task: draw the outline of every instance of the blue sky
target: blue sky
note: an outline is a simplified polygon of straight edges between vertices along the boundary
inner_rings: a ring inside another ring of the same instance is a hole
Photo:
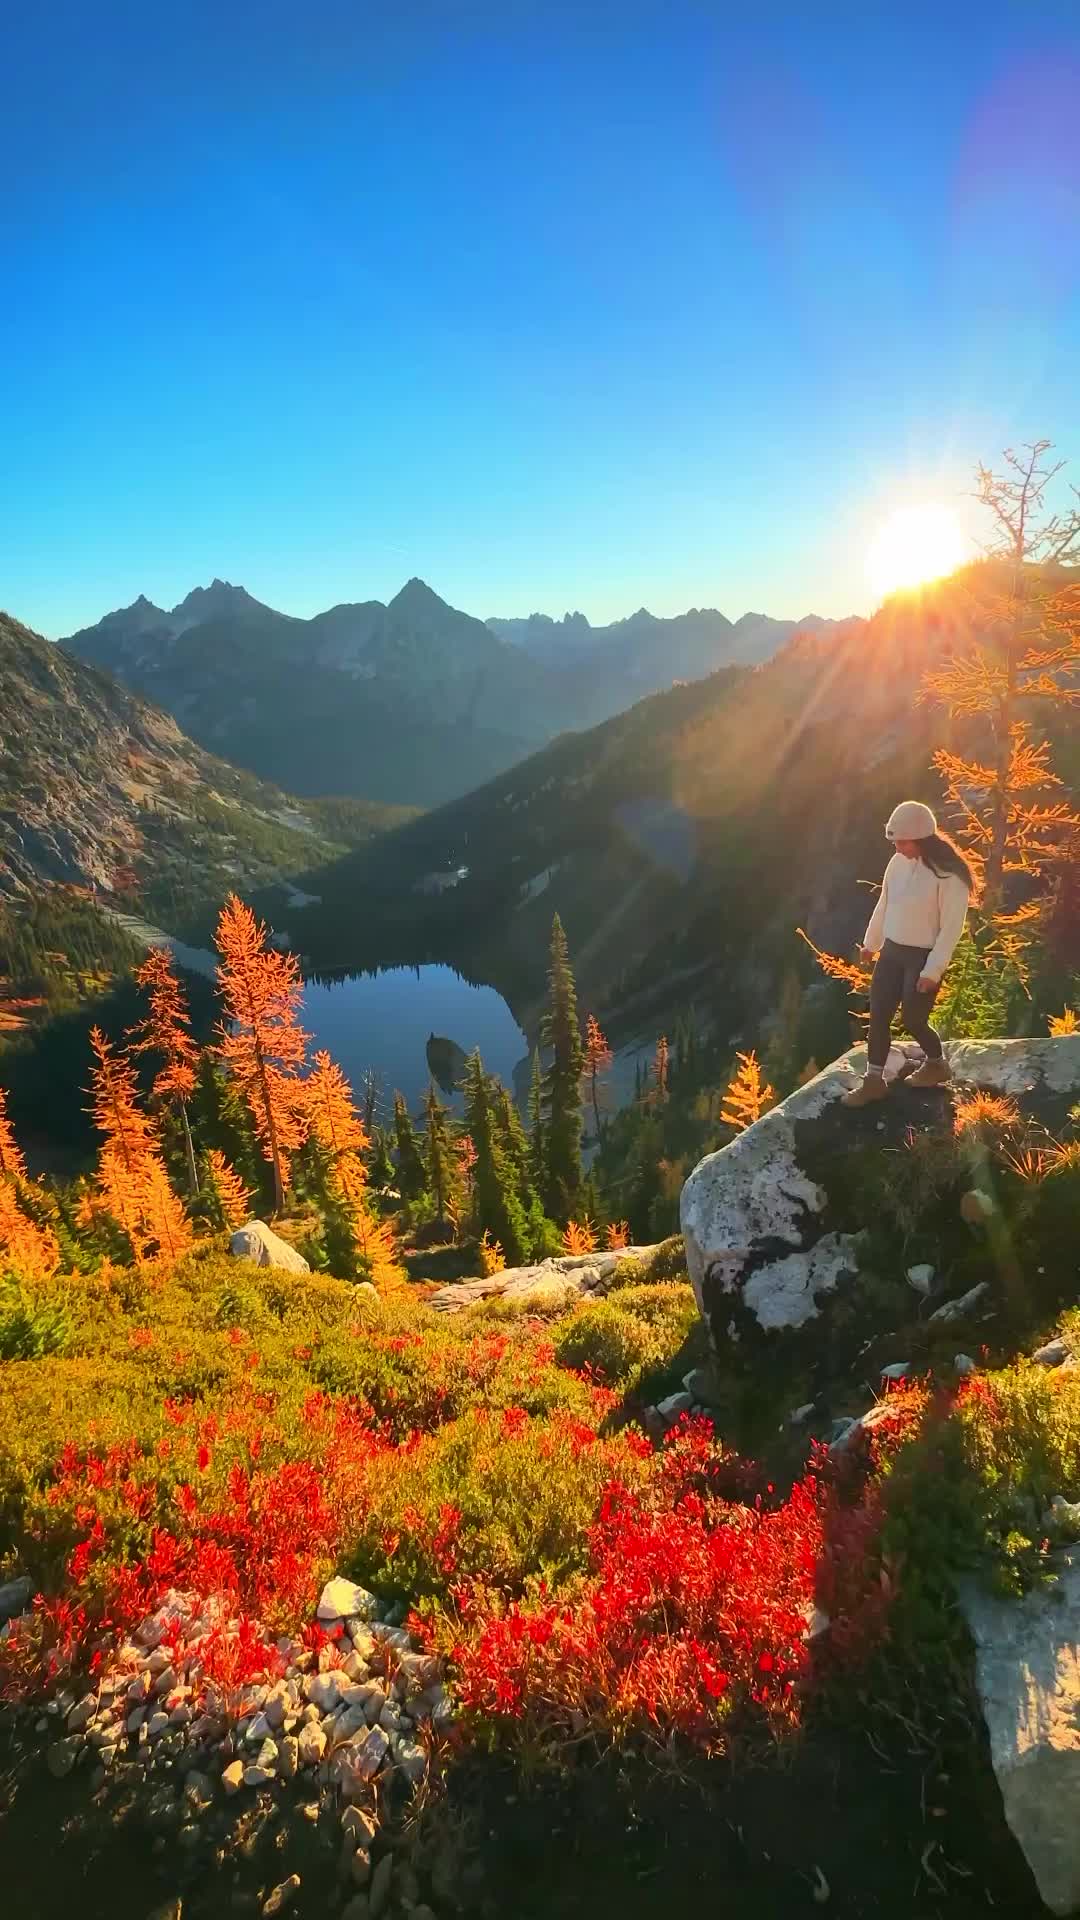
[[[387,597],[412,573],[477,614],[580,609],[599,620],[647,606],[839,613],[869,605],[862,559],[875,525],[897,503],[961,495],[973,464],[1011,440],[1049,434],[1080,468],[1080,14],[1074,0],[735,5],[625,0],[398,0],[391,20],[369,3],[56,0],[49,7],[9,9],[0,37],[5,98],[0,143],[0,604],[44,632],[61,635],[144,592],[166,604],[217,573],[298,614],[350,598]]]

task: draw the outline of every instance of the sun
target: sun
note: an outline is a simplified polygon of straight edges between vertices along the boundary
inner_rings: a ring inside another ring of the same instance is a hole
[[[968,545],[956,515],[944,505],[928,503],[897,509],[877,530],[866,557],[866,575],[875,596],[880,600],[895,592],[912,588],[951,573],[968,557]]]

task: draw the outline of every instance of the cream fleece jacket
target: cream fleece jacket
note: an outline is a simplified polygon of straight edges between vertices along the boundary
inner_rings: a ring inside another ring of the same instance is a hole
[[[924,972],[929,978],[940,981],[964,929],[970,891],[958,875],[937,876],[922,860],[895,854],[886,868],[881,890],[862,943],[869,952],[878,953],[886,939],[907,946],[930,949]]]

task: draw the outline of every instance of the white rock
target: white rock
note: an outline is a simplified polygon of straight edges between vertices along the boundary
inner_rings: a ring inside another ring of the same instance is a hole
[[[268,1728],[279,1730],[283,1723],[291,1700],[286,1686],[279,1686],[270,1694],[263,1711]]]
[[[384,1762],[389,1751],[389,1737],[381,1726],[376,1725],[371,1728],[359,1749],[360,1769],[365,1780],[372,1778]]]
[[[261,1910],[265,1920],[273,1920],[273,1917],[285,1911],[292,1902],[301,1885],[300,1874],[293,1873],[284,1881],[275,1887],[264,1902]]]
[[[148,1737],[152,1740],[156,1739],[169,1728],[169,1715],[163,1711],[158,1711],[152,1714],[147,1724]]]
[[[437,1683],[439,1678],[439,1663],[435,1658],[418,1652],[403,1652],[400,1658],[397,1679],[398,1690],[407,1695],[420,1692]]]
[[[282,1779],[291,1780],[296,1774],[299,1763],[299,1743],[297,1737],[287,1734],[279,1738],[277,1744],[277,1766]]]
[[[929,1317],[928,1324],[946,1324],[970,1315],[989,1292],[989,1282],[984,1281],[978,1283],[965,1294],[957,1299],[943,1303]]]
[[[310,1273],[309,1263],[304,1257],[260,1220],[253,1220],[233,1233],[230,1242],[230,1252],[234,1257],[251,1259],[259,1267],[277,1268],[296,1273]]]
[[[910,1372],[911,1361],[898,1361],[887,1365],[881,1369],[880,1376],[881,1380],[895,1383],[907,1377]]]
[[[319,1673],[308,1676],[305,1686],[305,1692],[308,1702],[324,1714],[337,1705],[340,1696],[341,1684],[341,1674],[336,1668],[323,1673]]]
[[[94,1695],[88,1693],[69,1711],[66,1721],[67,1728],[70,1733],[77,1733],[85,1730],[95,1715],[98,1703]]]
[[[988,1729],[992,1762],[1002,1795],[1006,1817],[1032,1871],[1043,1901],[1055,1915],[1071,1915],[1080,1905],[1080,1698],[1080,1556],[1066,1553],[1061,1560],[1059,1581],[1052,1588],[1035,1590],[1022,1599],[1000,1600],[968,1582],[961,1591],[963,1608],[976,1648],[976,1683]]]
[[[47,1750],[46,1761],[50,1773],[56,1778],[64,1778],[72,1771],[83,1741],[77,1736],[69,1736],[51,1744]]]
[[[1060,1494],[1052,1499],[1044,1515],[1044,1523],[1057,1531],[1059,1535],[1066,1535],[1072,1539],[1080,1538],[1080,1501],[1070,1501]]]
[[[977,1371],[977,1363],[974,1358],[964,1353],[957,1353],[953,1359],[953,1366],[956,1373],[962,1376],[967,1376]]]
[[[789,1427],[803,1424],[814,1413],[815,1402],[807,1402],[794,1409],[788,1414],[786,1423]]]
[[[366,1690],[365,1709],[366,1717],[370,1725],[377,1724],[389,1698],[382,1686],[376,1683],[372,1683]]]
[[[385,1853],[377,1864],[372,1875],[369,1897],[370,1911],[373,1920],[377,1920],[389,1901],[391,1884],[394,1868],[394,1856],[390,1853]]]
[[[657,1411],[667,1424],[673,1424],[681,1415],[690,1411],[693,1405],[693,1396],[686,1392],[675,1392],[657,1404]]]
[[[932,1288],[935,1276],[935,1270],[933,1266],[927,1263],[913,1265],[907,1269],[907,1279],[910,1285],[925,1298],[929,1296]]]
[[[427,1767],[427,1757],[422,1747],[411,1739],[399,1737],[394,1744],[394,1757],[396,1765],[411,1783],[416,1784],[423,1778]]]
[[[1061,1365],[1069,1358],[1070,1348],[1067,1341],[1059,1337],[1052,1340],[1033,1352],[1031,1358],[1034,1363],[1045,1368],[1052,1369]]]
[[[231,1796],[237,1792],[243,1783],[244,1775],[244,1764],[239,1760],[233,1760],[223,1769],[221,1777],[223,1787],[227,1795]]]
[[[0,1622],[5,1622],[20,1615],[29,1605],[34,1592],[33,1581],[27,1576],[21,1576],[17,1578],[0,1585]]]
[[[317,1765],[325,1753],[327,1741],[321,1727],[316,1723],[309,1723],[301,1727],[297,1742],[299,1762],[303,1766]]]
[[[243,1769],[243,1780],[245,1785],[255,1787],[272,1784],[275,1778],[274,1772],[255,1763],[251,1763]]]
[[[371,1856],[366,1846],[361,1845],[352,1851],[348,1866],[349,1875],[354,1885],[363,1887],[368,1884],[371,1874]],[[364,1912],[370,1912],[370,1908],[366,1908]]]
[[[343,1810],[341,1821],[343,1835],[354,1847],[369,1847],[375,1837],[377,1830],[376,1822],[367,1810],[356,1805],[349,1805]]]
[[[329,1620],[358,1618],[362,1620],[373,1620],[377,1614],[379,1606],[378,1598],[368,1590],[341,1576],[336,1576],[325,1585],[317,1607],[317,1618],[324,1621]]]

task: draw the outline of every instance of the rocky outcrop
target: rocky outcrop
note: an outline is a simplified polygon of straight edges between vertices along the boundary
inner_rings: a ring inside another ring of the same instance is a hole
[[[1070,1552],[1061,1556],[1056,1585],[1018,1600],[991,1597],[973,1584],[963,1590],[962,1605],[976,1648],[976,1683],[989,1734],[992,1763],[1002,1794],[1006,1818],[1029,1863],[1043,1901],[1054,1914],[1070,1915],[1080,1908],[1080,1552]]]
[[[439,1313],[452,1314],[483,1299],[496,1297],[536,1307],[569,1306],[579,1299],[600,1297],[606,1292],[620,1262],[639,1261],[644,1268],[657,1252],[658,1246],[639,1246],[612,1252],[604,1251],[582,1256],[555,1257],[536,1264],[450,1283],[433,1294],[427,1303]]]
[[[839,1103],[864,1063],[862,1048],[841,1058],[722,1150],[701,1161],[683,1188],[681,1215],[689,1275],[718,1351],[764,1335],[797,1337],[814,1327],[853,1359],[872,1330],[859,1320],[861,1234],[871,1223],[868,1207],[852,1180],[852,1155],[874,1148],[902,1150],[912,1129],[951,1128],[952,1113],[946,1093],[907,1089],[898,1077],[887,1101],[853,1113]],[[957,1086],[1010,1094],[1024,1113],[1059,1128],[1080,1090],[1080,1035],[1066,1038],[960,1042],[948,1048]],[[943,1271],[939,1285],[957,1299],[931,1303],[939,1323],[966,1319],[983,1309],[994,1273],[987,1259],[985,1278],[968,1264],[962,1287]],[[979,1223],[962,1229],[977,1255]]]
[[[297,1250],[275,1233],[262,1221],[254,1220],[234,1232],[230,1241],[230,1252],[234,1257],[251,1259],[257,1266],[277,1268],[296,1273],[310,1273],[309,1263]]]

